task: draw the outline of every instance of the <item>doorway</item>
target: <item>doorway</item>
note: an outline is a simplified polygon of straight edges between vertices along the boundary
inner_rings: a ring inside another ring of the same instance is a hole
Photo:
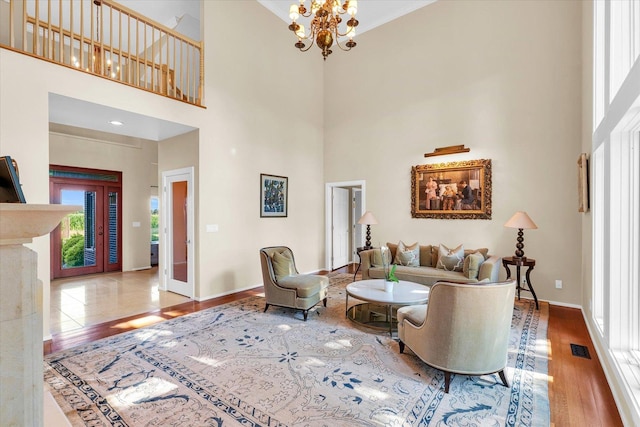
[[[365,181],[349,181],[345,182],[327,183],[325,189],[325,208],[325,231],[326,251],[325,255],[326,269],[334,270],[356,260],[356,248],[363,245],[361,225],[356,223],[365,209],[365,189],[366,185]]]
[[[51,278],[59,278],[122,270],[122,259],[121,239],[122,233],[121,172],[50,165],[50,202],[54,204],[77,205],[81,207],[78,211],[66,216],[51,234]]]
[[[164,282],[167,290],[190,298],[194,297],[195,270],[194,257],[194,192],[193,183],[194,167],[162,172],[164,201],[163,206],[163,216],[166,220],[164,230]]]

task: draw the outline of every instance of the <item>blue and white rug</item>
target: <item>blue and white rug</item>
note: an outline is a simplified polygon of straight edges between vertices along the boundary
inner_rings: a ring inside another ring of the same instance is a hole
[[[539,312],[528,299],[516,303],[512,325],[507,376],[512,388],[503,387],[496,375],[479,377],[453,376],[449,394],[444,394],[442,373],[425,365],[408,350],[399,355],[398,344],[385,333],[357,326],[345,318],[345,286],[352,276],[340,274],[333,277],[327,308],[320,306],[310,313],[307,323],[293,310],[271,307],[265,314],[263,298],[254,297],[171,320],[50,355],[45,358],[45,383],[73,426],[382,426],[534,426],[549,425],[549,408],[547,386],[547,304],[542,305]]]

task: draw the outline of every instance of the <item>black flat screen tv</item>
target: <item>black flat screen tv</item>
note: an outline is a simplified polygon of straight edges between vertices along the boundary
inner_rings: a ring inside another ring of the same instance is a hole
[[[0,203],[26,203],[19,180],[18,174],[10,156],[2,156],[0,159]]]

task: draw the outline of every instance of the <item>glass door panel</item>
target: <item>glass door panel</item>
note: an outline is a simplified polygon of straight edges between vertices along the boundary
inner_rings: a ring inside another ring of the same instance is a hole
[[[67,205],[77,205],[83,208],[65,217],[58,228],[52,234],[52,252],[53,256],[52,271],[54,278],[103,272],[103,242],[104,238],[103,219],[103,189],[99,186],[64,184],[54,184],[52,202]]]
[[[61,241],[61,268],[66,269],[91,266],[96,266],[96,231],[95,227],[96,221],[96,192],[92,191],[63,189],[61,192],[61,204],[66,205],[82,205],[83,209],[68,215],[63,222]]]
[[[188,243],[187,234],[187,181],[178,181],[172,183],[172,193],[173,197],[172,214],[173,223],[172,228],[173,258],[172,279],[183,282],[188,282],[187,269],[187,247]]]
[[[104,226],[105,230],[105,271],[119,271],[121,268],[121,237],[118,225],[122,215],[120,188],[109,187],[107,190],[105,204],[105,214],[106,220]]]

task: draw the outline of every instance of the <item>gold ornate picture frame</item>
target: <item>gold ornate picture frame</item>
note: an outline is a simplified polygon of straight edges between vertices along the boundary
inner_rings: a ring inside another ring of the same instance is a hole
[[[412,167],[411,204],[411,213],[413,218],[464,219],[491,219],[492,210],[491,201],[492,192],[491,159],[481,159],[435,164],[418,165]]]

